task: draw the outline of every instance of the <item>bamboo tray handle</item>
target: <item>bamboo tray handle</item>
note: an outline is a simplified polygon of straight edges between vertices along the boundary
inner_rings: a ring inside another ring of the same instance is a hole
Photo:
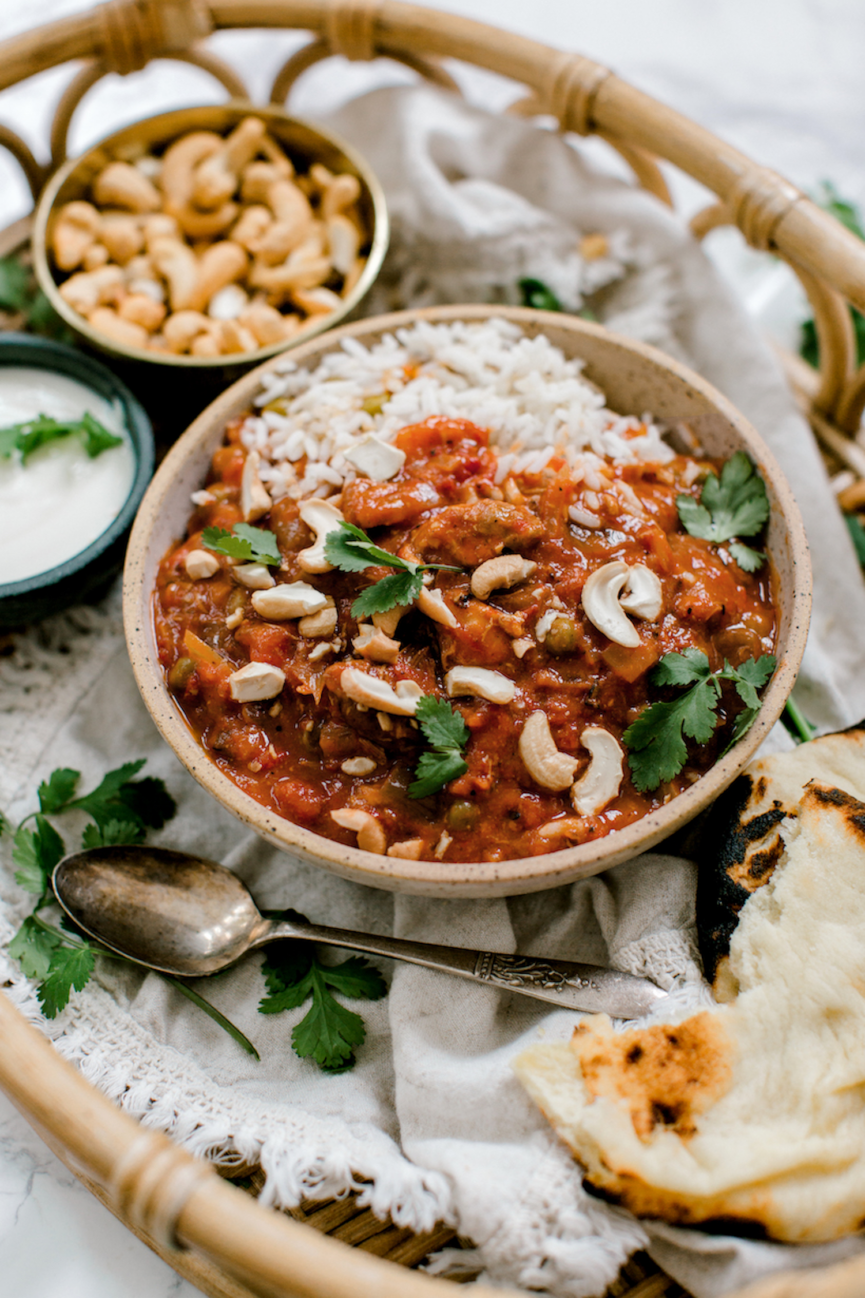
[[[146,1130],[82,1078],[18,1012],[4,993],[0,997],[0,1086],[33,1125],[67,1153],[71,1165],[105,1189],[112,1211],[159,1251],[189,1248],[224,1269],[253,1295],[274,1298],[453,1298],[453,1284],[405,1269],[323,1235],[279,1213],[263,1210],[248,1194],[223,1182],[212,1166],[194,1158],[159,1132]],[[496,1298],[491,1290],[481,1286],[473,1291],[480,1298]]]

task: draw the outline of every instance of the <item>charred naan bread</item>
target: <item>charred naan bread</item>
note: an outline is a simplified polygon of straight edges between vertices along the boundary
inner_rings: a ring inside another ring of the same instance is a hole
[[[780,824],[795,813],[807,783],[815,778],[865,801],[865,722],[854,728],[815,739],[790,751],[754,761],[717,801],[699,839],[700,868],[697,893],[697,919],[698,939],[707,979],[715,985],[716,995],[725,996],[725,960],[741,909],[751,894],[769,880],[784,851]]]
[[[788,1241],[827,1241],[865,1226],[865,803],[829,784],[810,783],[781,830],[781,852],[774,872],[743,906],[728,957],[736,998],[675,1023],[615,1033],[605,1015],[582,1022],[570,1042],[535,1047],[516,1059],[516,1074],[585,1169],[587,1183],[604,1197],[639,1214]]]

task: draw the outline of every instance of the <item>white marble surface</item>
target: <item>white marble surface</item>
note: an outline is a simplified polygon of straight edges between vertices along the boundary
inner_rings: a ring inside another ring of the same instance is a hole
[[[457,12],[606,62],[625,78],[695,119],[808,190],[829,177],[848,198],[865,201],[865,102],[861,91],[865,20],[863,0],[726,0],[714,6],[692,0],[619,0],[609,5],[586,0],[429,0],[430,7]],[[4,1097],[0,1098],[0,1292],[38,1298],[190,1298],[198,1293],[117,1223],[51,1154]],[[217,97],[204,76],[174,66],[168,79],[163,66],[123,81],[115,77],[85,103],[70,141],[75,151],[104,133],[104,124],[130,120],[163,107]],[[2,95],[0,117],[20,130],[43,157],[51,108],[68,73],[49,73]],[[296,39],[247,31],[217,37],[218,52],[238,65],[258,97]],[[383,79],[400,79],[399,70],[351,66],[337,79],[325,68],[307,78],[291,107],[300,112],[328,106]],[[782,330],[789,327],[791,304],[762,278],[756,282],[733,242],[720,254],[763,319]],[[0,0],[0,38],[88,6],[77,0]],[[0,156],[0,228],[27,210],[26,194],[15,166]],[[498,108],[512,96],[512,90],[490,75],[459,72],[474,99]],[[700,196],[688,185],[680,186],[684,206],[695,207]]]

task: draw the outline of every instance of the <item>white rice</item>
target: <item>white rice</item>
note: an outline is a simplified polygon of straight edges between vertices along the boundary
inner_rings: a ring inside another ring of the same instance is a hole
[[[668,460],[674,455],[647,414],[642,421],[610,411],[600,390],[581,376],[583,361],[569,359],[544,336],[527,337],[520,328],[499,318],[481,322],[419,323],[386,336],[370,349],[355,339],[344,339],[340,349],[323,357],[316,369],[302,369],[289,356],[262,377],[262,389],[255,401],[258,412],[247,417],[240,432],[243,444],[261,454],[261,476],[273,498],[332,494],[357,475],[342,454],[360,438],[370,433],[391,442],[401,428],[434,416],[462,418],[490,431],[491,441],[502,452],[495,481],[502,482],[509,472],[541,472],[553,454],[562,455],[590,491],[601,488],[600,470],[607,458],[624,463]],[[293,468],[303,462],[301,478]],[[646,429],[637,436],[632,435],[643,423]],[[265,408],[278,400],[278,409]]]

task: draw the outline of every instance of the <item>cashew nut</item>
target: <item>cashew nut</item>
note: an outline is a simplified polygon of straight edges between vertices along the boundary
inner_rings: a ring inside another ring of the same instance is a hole
[[[252,160],[259,148],[266,129],[260,118],[248,117],[242,120],[226,139],[220,149],[198,164],[194,173],[192,194],[195,205],[207,209],[214,209],[233,195],[238,184],[240,171]]]
[[[161,326],[166,314],[166,308],[162,303],[154,300],[152,296],[148,294],[131,292],[120,304],[118,308],[118,314],[120,318],[140,326],[150,333],[156,330]]]
[[[146,348],[149,340],[148,331],[140,325],[123,318],[109,306],[99,306],[87,315],[89,323],[101,333],[122,346],[136,348]]]
[[[60,209],[52,227],[51,242],[55,262],[60,270],[71,270],[80,265],[87,251],[98,238],[102,220],[101,215],[92,204],[82,201],[74,201],[66,204]]]
[[[630,569],[623,561],[612,561],[595,570],[586,581],[582,593],[582,604],[587,617],[594,626],[611,640],[625,647],[636,648],[641,642],[639,634],[626,615],[619,601],[620,592],[628,580]]]
[[[397,605],[383,613],[376,613],[372,615],[372,623],[387,636],[392,637],[403,615],[409,611],[410,606]]]
[[[264,205],[254,204],[245,208],[231,232],[231,239],[247,248],[251,252],[256,252],[258,243],[272,223],[272,214]]]
[[[362,475],[374,481],[390,481],[402,468],[406,459],[406,453],[390,443],[384,441],[372,434],[368,434],[358,440],[343,452],[343,456]]]
[[[471,580],[471,590],[473,595],[480,600],[486,600],[494,589],[505,587],[509,589],[535,572],[538,565],[517,555],[501,555],[481,563],[474,571]]]
[[[187,575],[193,580],[206,579],[214,575],[220,569],[220,563],[214,554],[202,549],[194,549],[187,554],[184,564]]]
[[[280,668],[258,661],[249,663],[229,676],[230,693],[233,699],[239,702],[251,702],[274,698],[280,694],[285,684],[285,674]]]
[[[328,501],[312,499],[300,503],[299,512],[302,521],[316,533],[316,539],[313,545],[300,552],[297,556],[298,565],[307,573],[324,573],[332,570],[333,566],[325,556],[325,546],[328,533],[339,530],[339,525],[344,519],[342,512]]]
[[[217,291],[210,299],[207,306],[207,314],[211,319],[220,320],[237,320],[246,327],[245,322],[239,319],[246,311],[249,305],[249,299],[245,290],[238,283],[229,283]]]
[[[199,276],[198,260],[191,248],[176,237],[168,236],[158,236],[151,242],[149,249],[153,265],[166,280],[168,284],[171,309],[175,312],[191,308],[196,296]]]
[[[421,612],[434,621],[450,629],[458,626],[458,621],[452,610],[445,604],[443,595],[440,590],[432,590],[423,586],[417,600],[417,605]]]
[[[269,620],[283,620],[304,617],[324,609],[327,603],[327,598],[324,594],[305,582],[293,582],[255,591],[251,601],[255,610],[260,616]]]
[[[351,775],[361,776],[369,774],[376,769],[376,762],[372,759],[368,757],[359,756],[354,758],[349,758],[342,762],[340,768],[343,773]]]
[[[206,316],[199,312],[190,310],[183,310],[174,312],[166,321],[163,330],[163,336],[169,350],[176,353],[187,351],[195,338],[200,334],[209,330],[212,322]]]
[[[252,449],[247,454],[244,464],[241,481],[241,508],[245,522],[256,521],[272,508],[272,499],[263,484],[259,475],[260,456],[258,450]]]
[[[331,290],[324,287],[316,287],[305,289],[296,289],[291,294],[291,301],[309,316],[328,314],[342,307],[342,302],[339,296]]]
[[[93,199],[97,205],[118,208],[142,213],[157,212],[161,206],[161,199],[158,191],[150,180],[137,168],[125,162],[115,161],[108,164],[95,179],[92,186]]]
[[[324,191],[321,204],[322,214],[325,220],[344,211],[357,201],[360,195],[360,184],[356,176],[348,172],[331,179]]]
[[[575,809],[580,815],[589,816],[598,814],[617,796],[621,785],[623,766],[623,752],[615,738],[602,727],[587,727],[582,734],[580,743],[590,751],[591,760],[587,769],[571,790],[571,800]]]
[[[359,635],[352,640],[353,648],[357,654],[372,661],[388,663],[392,664],[396,662],[401,644],[387,636],[373,625],[369,624],[360,624],[359,629]]]
[[[404,692],[402,696],[385,681],[357,668],[349,667],[343,670],[340,679],[340,685],[346,696],[361,705],[386,713],[403,716],[414,716],[420,691],[416,695]],[[414,682],[399,682],[398,685],[409,684]]]
[[[487,669],[470,666],[457,666],[449,670],[445,677],[446,690],[449,697],[464,695],[476,696],[498,704],[506,704],[514,699],[516,692],[516,684],[500,673]]]
[[[193,189],[195,168],[206,158],[218,152],[223,146],[223,138],[214,132],[198,131],[181,137],[170,145],[164,154],[160,178],[160,185],[166,200],[166,208],[171,214],[174,205],[181,207],[189,202]]]
[[[544,788],[560,792],[572,784],[578,759],[558,750],[553,740],[546,714],[540,710],[531,714],[524,726],[519,739],[518,750],[523,763],[532,779]]]
[[[348,275],[357,257],[360,245],[360,234],[356,225],[340,212],[327,219],[326,223],[329,254],[334,267],[340,274]]]
[[[218,291],[242,277],[247,269],[248,260],[246,252],[239,244],[229,240],[221,240],[208,247],[203,253],[198,261],[198,273],[196,286],[188,305],[193,309],[203,310]]]
[[[255,350],[257,345],[254,336],[236,320],[230,319],[217,321],[214,327],[214,334],[218,341],[220,352],[224,354],[233,354]]]
[[[233,570],[234,574],[238,581],[248,588],[257,591],[267,590],[275,586],[275,580],[266,565],[258,563],[249,563],[237,566]]]
[[[619,599],[620,606],[632,615],[647,621],[655,621],[661,613],[663,602],[662,586],[659,578],[652,570],[642,565],[634,565],[629,568],[629,575],[624,589],[624,593]]]
[[[318,639],[330,637],[336,629],[338,618],[337,610],[333,599],[328,596],[326,606],[318,611],[300,619],[297,625],[299,634],[307,638]]]
[[[119,267],[106,265],[90,272],[80,272],[72,276],[60,286],[59,293],[72,308],[82,314],[87,315],[98,306],[108,304],[121,296],[124,290],[123,274]]]
[[[136,217],[132,215],[107,213],[104,218],[100,234],[101,240],[107,250],[111,260],[124,266],[144,248],[144,234]]]
[[[363,850],[378,854],[384,854],[387,846],[387,838],[381,823],[370,813],[360,809],[343,808],[330,813],[333,820],[339,825],[357,834],[357,846]]]
[[[280,341],[294,332],[299,323],[297,317],[283,315],[274,308],[262,302],[254,302],[238,316],[238,322],[251,332],[259,346],[264,347]]]
[[[388,848],[386,854],[391,857],[401,859],[418,860],[423,850],[424,844],[423,839],[419,838],[415,838],[395,843]]]

